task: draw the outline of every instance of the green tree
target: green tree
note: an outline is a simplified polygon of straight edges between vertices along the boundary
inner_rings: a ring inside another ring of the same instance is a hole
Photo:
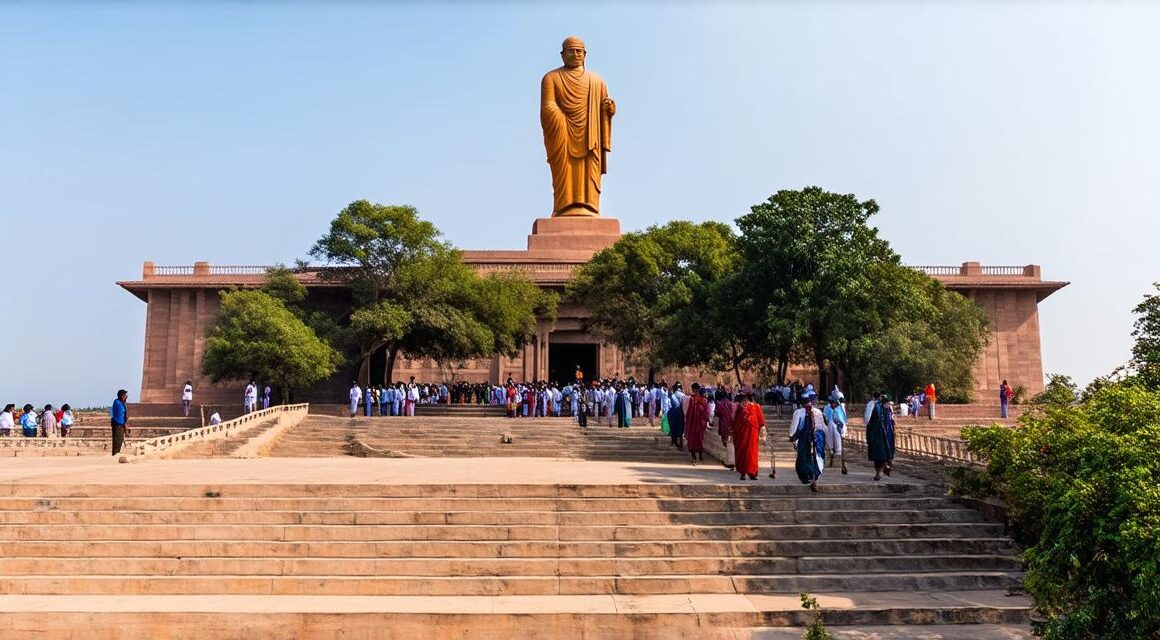
[[[648,364],[650,381],[656,369],[664,366],[693,364],[701,358],[691,356],[694,350],[682,339],[691,333],[687,318],[706,309],[712,283],[723,277],[734,265],[733,233],[727,225],[710,221],[698,224],[675,220],[663,226],[653,226],[644,231],[625,234],[616,244],[598,253],[575,273],[566,288],[566,295],[591,312],[586,324],[589,330],[621,348],[628,356]]]
[[[840,365],[848,380],[860,382],[863,389],[885,391],[900,397],[934,380],[943,399],[970,399],[974,385],[972,368],[986,342],[989,331],[989,320],[984,310],[969,299],[946,289],[937,281],[912,269],[896,265],[885,265],[877,270],[875,296],[859,315],[867,321],[868,331],[850,340],[837,351]]]
[[[1036,395],[1032,400],[1033,404],[1053,406],[1068,406],[1076,403],[1079,397],[1079,389],[1070,376],[1059,374],[1050,374],[1048,382],[1045,386],[1044,391]]]
[[[823,390],[837,369],[844,347],[868,328],[865,322],[878,320],[862,306],[873,301],[875,286],[872,276],[874,265],[899,264],[899,257],[867,222],[879,209],[874,200],[860,201],[853,195],[833,194],[813,186],[799,191],[781,190],[737,220],[740,233],[737,244],[743,259],[740,282],[746,286],[745,297],[754,300],[755,322],[762,322],[772,336],[765,342],[778,351],[767,355],[780,361],[779,372],[783,369],[793,345],[801,343],[809,351],[821,375]]]
[[[266,278],[261,290],[281,301],[288,308],[296,307],[304,302],[308,294],[308,290],[295,276],[293,271],[281,263],[267,269]]]
[[[292,391],[308,387],[332,375],[341,361],[341,355],[322,340],[279,299],[261,290],[236,290],[221,292],[221,308],[215,324],[208,330],[201,367],[203,373],[214,382],[249,379],[274,382],[281,390],[283,402],[289,402]]]
[[[1160,389],[1160,296],[1154,293],[1145,295],[1144,299],[1133,309],[1133,313],[1137,316],[1132,333],[1135,343],[1132,349],[1131,368],[1140,382],[1149,389],[1155,390]],[[1152,286],[1160,290],[1160,283],[1156,283]]]
[[[1160,394],[1130,382],[1106,382],[1092,391],[1084,404],[1057,405],[1024,417],[1019,430],[1000,426],[964,429],[968,445],[987,461],[985,482],[977,483],[979,487],[993,487],[1008,506],[1017,540],[1025,546],[1026,575],[1024,583],[1039,610],[1047,616],[1047,640],[1160,638]]]
[[[266,279],[261,290],[279,300],[293,313],[309,326],[318,336],[331,345],[341,345],[349,341],[349,336],[330,314],[320,310],[310,308],[306,302],[309,295],[309,289],[296,278],[296,272],[306,269],[306,265],[299,264],[294,270],[279,264],[267,270]]]
[[[743,325],[760,329],[746,334],[745,350],[776,365],[777,378],[783,379],[792,355],[799,354],[812,359],[820,374],[822,391],[842,372],[851,391],[887,390],[900,391],[933,381],[945,390],[955,389],[968,396],[971,386],[971,366],[985,344],[988,324],[985,313],[976,304],[944,288],[928,276],[902,266],[899,257],[869,222],[880,208],[873,200],[859,201],[854,195],[830,193],[816,186],[797,191],[781,190],[736,221],[741,232],[736,244],[743,259],[733,289],[739,301],[734,319]]]
[[[414,207],[379,205],[361,199],[345,207],[331,223],[329,231],[312,248],[311,255],[339,268],[326,272],[351,287],[355,303],[345,326],[347,339],[357,354],[360,371],[372,354],[382,349],[387,352],[385,378],[390,380],[399,353],[415,357],[429,357],[441,361],[489,356],[499,352],[513,357],[534,332],[537,313],[554,314],[556,297],[539,289],[523,273],[482,277],[462,261],[461,253],[440,239],[438,230],[431,223],[420,219]]]

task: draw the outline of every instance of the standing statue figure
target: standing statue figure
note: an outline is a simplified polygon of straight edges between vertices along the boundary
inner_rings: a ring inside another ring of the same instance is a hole
[[[607,172],[607,154],[611,148],[611,120],[616,111],[615,102],[609,98],[605,80],[584,68],[586,50],[583,41],[575,36],[564,39],[561,54],[564,65],[545,74],[541,84],[541,120],[548,163],[551,169],[554,195],[553,216],[598,216],[602,174]]]

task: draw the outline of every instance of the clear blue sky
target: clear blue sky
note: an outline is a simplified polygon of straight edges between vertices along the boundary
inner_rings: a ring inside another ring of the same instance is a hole
[[[538,79],[558,62],[559,42],[571,33],[587,40],[590,68],[604,76],[619,107],[602,207],[628,231],[676,218],[731,220],[778,189],[816,185],[880,202],[879,227],[909,264],[1042,264],[1045,277],[1073,282],[1040,306],[1045,368],[1087,381],[1127,359],[1133,307],[1160,276],[1155,230],[1160,179],[1159,7],[1144,4],[860,3],[696,5],[378,4],[36,3],[0,5],[0,234],[0,284],[9,303],[0,318],[0,402],[107,404],[118,386],[139,392],[145,305],[113,282],[139,277],[142,260],[165,264],[266,264],[303,257],[335,212],[354,199],[413,204],[461,248],[522,248],[534,218],[548,214],[551,198],[537,115]]]

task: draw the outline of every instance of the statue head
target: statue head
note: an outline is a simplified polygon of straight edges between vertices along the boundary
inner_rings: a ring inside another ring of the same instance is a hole
[[[576,68],[583,67],[586,54],[585,44],[581,38],[574,36],[569,36],[563,41],[561,55],[564,65],[568,68]]]

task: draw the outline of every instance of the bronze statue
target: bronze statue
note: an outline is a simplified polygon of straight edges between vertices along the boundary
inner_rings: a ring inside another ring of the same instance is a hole
[[[583,41],[576,37],[568,37],[563,43],[561,54],[564,65],[545,74],[541,84],[541,120],[548,163],[551,169],[554,195],[553,216],[598,216],[602,174],[607,172],[607,154],[610,150],[611,120],[616,111],[615,102],[609,98],[605,80],[584,68],[586,50]]]

